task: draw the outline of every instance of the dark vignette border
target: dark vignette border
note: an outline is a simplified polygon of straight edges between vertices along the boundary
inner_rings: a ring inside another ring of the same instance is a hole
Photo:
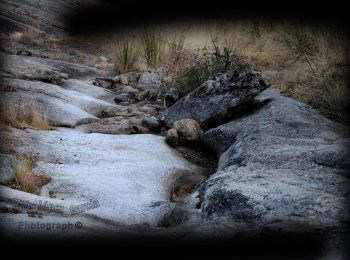
[[[271,21],[275,22],[284,21],[329,27],[329,25],[349,34],[349,26],[347,22],[348,14],[345,1],[309,2],[299,0],[286,2],[282,1],[215,1],[211,2],[199,1],[192,2],[180,0],[172,2],[168,1],[143,1],[137,2],[133,0],[125,1],[99,0],[97,5],[92,8],[84,8],[67,19],[69,33],[73,35],[98,34],[102,35],[110,30],[119,31],[132,30],[141,26],[150,25],[172,24],[201,21],[220,20],[224,21],[247,20]],[[78,241],[73,239],[58,240],[50,240],[44,237],[28,240],[19,238],[14,240],[8,240],[5,234],[0,234],[1,244],[7,246],[7,250],[18,248],[23,249],[12,253],[19,253],[30,254],[34,248],[51,249],[52,255],[66,251],[62,249],[72,249],[79,255],[89,254],[91,249],[98,249],[103,253],[111,250],[114,256],[121,257],[125,255],[129,257],[139,256],[157,258],[162,251],[162,258],[198,258],[202,259],[215,258],[229,258],[280,259],[285,257],[294,258],[313,259],[322,255],[328,230],[323,232],[306,232],[297,234],[285,233],[263,233],[257,236],[238,235],[234,237],[219,240],[209,238],[198,241],[174,241],[170,238],[152,239],[144,237],[119,239],[109,238]],[[347,226],[347,233],[339,234],[346,245],[349,241],[349,230]],[[4,63],[0,60],[0,70]],[[350,257],[348,251],[346,256]]]

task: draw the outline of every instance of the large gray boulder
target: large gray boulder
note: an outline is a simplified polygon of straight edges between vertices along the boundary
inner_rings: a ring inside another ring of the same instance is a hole
[[[254,222],[259,228],[268,225],[289,228],[300,226],[324,228],[331,227],[339,227],[348,216],[348,212],[345,206],[349,195],[348,171],[350,167],[348,152],[350,147],[349,138],[346,134],[348,129],[329,120],[307,105],[283,96],[273,90],[265,90],[256,99],[263,103],[258,110],[233,121],[210,130],[202,135],[202,141],[216,152],[219,158],[218,170],[200,188],[200,198],[202,211],[205,217],[210,218],[214,216],[226,218],[235,221]]]
[[[164,121],[166,126],[170,129],[174,122],[185,118],[195,119],[203,129],[211,126],[216,125],[223,120],[232,117],[240,107],[253,99],[258,94],[269,86],[263,79],[260,74],[252,72],[241,74],[235,71],[229,71],[228,73],[222,74],[218,74],[213,78],[207,81],[178,101],[164,113]]]

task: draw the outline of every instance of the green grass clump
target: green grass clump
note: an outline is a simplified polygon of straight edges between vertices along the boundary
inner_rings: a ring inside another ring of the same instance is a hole
[[[117,54],[120,65],[123,72],[127,72],[131,70],[134,66],[138,57],[138,52],[134,46],[133,42],[134,42],[132,38],[128,35],[125,35],[120,37],[117,41]]]
[[[146,60],[149,67],[156,67],[160,65],[162,61],[162,57],[164,57],[164,42],[163,42],[161,33],[157,31],[154,29],[145,28],[143,32],[142,39],[144,54]]]

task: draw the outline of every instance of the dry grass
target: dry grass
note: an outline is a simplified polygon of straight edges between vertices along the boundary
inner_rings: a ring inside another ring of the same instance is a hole
[[[27,45],[31,45],[44,48],[51,49],[56,49],[58,45],[66,44],[65,43],[69,37],[50,35],[46,34],[41,31],[41,22],[38,20],[29,20],[24,28],[20,31],[16,31],[11,33],[5,37],[2,34],[3,41],[16,42],[21,43]]]
[[[13,188],[26,192],[31,193],[37,193],[41,187],[49,183],[51,179],[49,177],[42,175],[36,175],[34,171],[37,161],[37,159],[33,157],[28,157],[20,156],[16,158],[14,164],[13,162],[12,173],[13,175],[10,184]]]
[[[85,45],[91,42],[91,48],[86,50],[90,53],[101,55],[109,59],[102,64],[106,69],[110,65],[109,61],[114,64],[114,69],[118,72],[124,72],[137,69],[141,72],[153,67],[165,67],[170,75],[180,73],[189,65],[188,60],[182,59],[183,55],[193,55],[197,50],[210,45],[212,39],[217,37],[222,44],[230,44],[234,50],[246,57],[253,68],[257,70],[271,70],[284,71],[278,82],[274,82],[272,87],[278,89],[284,94],[323,109],[334,111],[334,117],[343,117],[341,110],[348,105],[347,79],[345,75],[338,75],[333,68],[346,67],[349,63],[345,54],[347,46],[346,36],[344,32],[338,32],[333,28],[317,27],[279,21],[275,23],[263,21],[243,21],[238,22],[220,21],[210,23],[182,24],[170,27],[164,26],[157,26],[150,28],[136,29],[127,33],[128,42],[123,35],[117,34],[103,35],[103,38],[93,37],[84,40],[77,45]],[[48,46],[53,46],[61,44],[70,44],[63,39],[46,39],[38,36],[37,30],[28,30],[21,32],[14,33],[9,37],[16,41],[31,42]],[[297,36],[296,32],[310,40],[308,44],[314,49],[314,53],[304,52],[303,40],[298,43],[298,36],[294,42],[292,37]],[[80,4],[85,1],[73,1]],[[37,29],[40,25],[33,25]],[[100,45],[102,39],[104,44]],[[327,68],[332,68],[329,72]]]
[[[21,114],[18,106],[16,113],[12,108],[6,108],[5,106],[1,106],[0,113],[0,120],[4,123],[11,126],[22,129],[29,128],[40,130],[51,130],[54,128],[50,124],[47,118],[41,113],[37,107],[34,102],[30,102],[27,107],[25,114]]]
[[[346,51],[348,45],[346,34],[333,28],[302,25],[302,24],[283,22],[274,23],[257,21],[251,22],[244,21],[240,22],[223,22],[179,25],[172,27],[157,27],[153,29],[159,37],[151,37],[150,42],[152,46],[165,46],[163,51],[155,52],[156,62],[147,62],[147,55],[141,53],[134,67],[144,69],[150,66],[162,66],[167,68],[170,75],[180,73],[191,63],[178,57],[182,54],[189,55],[206,46],[210,46],[210,42],[214,38],[220,39],[220,44],[230,44],[234,50],[246,57],[253,68],[257,70],[270,70],[283,71],[281,78],[273,83],[272,87],[278,89],[284,94],[302,101],[320,109],[327,115],[333,118],[346,118],[345,108],[349,106],[348,93],[348,69],[349,63]],[[136,38],[142,39],[143,30],[134,32]],[[142,41],[135,41],[136,48],[143,49]],[[153,51],[158,48],[149,48]]]

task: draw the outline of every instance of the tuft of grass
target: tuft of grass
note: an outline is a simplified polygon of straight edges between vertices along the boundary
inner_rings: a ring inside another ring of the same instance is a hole
[[[37,163],[37,158],[33,157],[18,156],[14,162],[12,168],[12,173],[13,175],[9,185],[14,188],[25,192],[32,193],[37,193],[41,187],[49,183],[51,179],[49,177],[42,175],[35,175],[34,169]]]
[[[164,45],[164,44],[161,33],[155,29],[151,28],[145,28],[143,31],[142,39],[144,54],[148,66],[153,67],[158,67],[161,63],[163,60],[165,50]]]
[[[134,46],[134,39],[133,39],[128,35],[122,35],[119,40],[118,39],[116,44],[117,48],[117,55],[119,62],[120,63],[122,72],[127,72],[134,68],[136,60],[137,60],[138,56],[138,52],[137,52],[135,47]]]
[[[5,41],[22,43],[23,44],[52,49],[56,49],[59,44],[64,44],[68,38],[65,36],[60,36],[48,35],[44,34],[41,30],[41,22],[38,20],[32,20],[28,22],[27,26],[20,31],[15,31],[9,34],[5,39]]]
[[[13,32],[9,35],[9,39],[16,42],[26,44],[35,44],[37,45],[42,38],[43,37],[39,37],[40,33],[34,28],[25,28],[25,29],[19,32]]]
[[[51,130],[52,128],[47,118],[41,113],[37,107],[34,102],[29,102],[28,106],[25,114],[21,114],[18,106],[17,111],[15,114],[13,110],[7,109],[3,106],[1,106],[0,113],[0,118],[3,123],[10,125],[14,127],[23,129],[26,128],[31,128],[41,130]]]
[[[32,102],[29,106],[29,115],[28,122],[29,126],[36,129],[45,130],[51,130],[51,127],[49,123],[47,118],[38,110],[37,106],[33,103]]]

